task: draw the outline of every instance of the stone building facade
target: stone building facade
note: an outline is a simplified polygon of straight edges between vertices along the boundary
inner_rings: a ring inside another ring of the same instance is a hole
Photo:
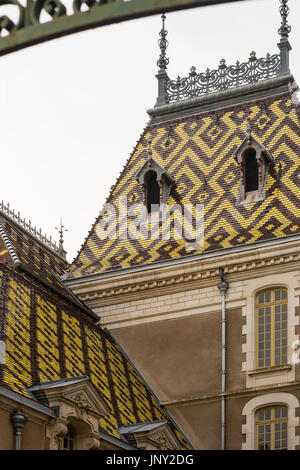
[[[247,61],[228,67],[223,59],[216,70],[197,73],[193,66],[188,77],[172,80],[168,77],[167,34],[164,14],[159,43],[158,97],[155,108],[148,110],[150,119],[73,263],[67,264],[63,247],[53,247],[6,206],[0,207],[0,420],[0,448],[45,449],[209,449],[291,449],[300,450],[300,336],[300,273],[299,269],[300,217],[299,165],[300,159],[300,120],[296,82],[289,68],[290,49],[287,0],[280,0],[279,53],[258,59],[253,51]]]
[[[289,33],[287,0],[282,0],[280,7],[281,19],[279,53],[258,59],[253,51],[247,62],[228,67],[223,59],[217,69],[199,75],[193,67],[188,77],[171,81],[167,74],[167,33],[164,22],[159,41],[161,53],[158,63],[159,92],[156,106],[148,111],[150,120],[107,200],[107,204],[97,219],[65,278],[66,283],[100,318],[99,323],[107,328],[132,359],[164,406],[196,449],[299,449],[300,388],[299,341],[299,215],[299,189],[300,125],[296,82],[289,69]],[[126,220],[126,211],[133,203],[148,208],[133,224],[133,210]],[[195,215],[195,206],[202,218],[200,224],[186,217],[185,209]]]

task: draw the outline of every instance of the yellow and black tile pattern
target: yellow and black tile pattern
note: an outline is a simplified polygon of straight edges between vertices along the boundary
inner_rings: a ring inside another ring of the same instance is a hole
[[[143,203],[143,190],[134,177],[146,160],[148,144],[151,140],[153,158],[176,180],[168,202],[170,208],[175,204],[204,204],[204,244],[198,249],[190,249],[186,237],[165,239],[161,236],[135,239],[128,237],[122,239],[120,235],[124,233],[125,224],[113,235],[103,240],[98,217],[69,272],[69,279],[100,273],[106,271],[127,268],[201,253],[205,251],[221,249],[294,234],[299,231],[300,211],[299,197],[300,153],[300,127],[297,109],[293,103],[290,94],[286,93],[275,97],[261,99],[255,102],[233,106],[224,110],[213,111],[150,126],[145,131],[112,190],[107,202],[114,204],[121,216],[125,214],[125,209],[118,199],[125,196],[131,201]],[[248,117],[251,123],[253,136],[261,142],[273,156],[275,163],[269,170],[266,183],[266,198],[262,201],[245,205],[237,205],[240,180],[240,172],[233,155],[245,137]],[[162,234],[165,228],[163,224],[160,229]],[[171,227],[174,219],[171,215]]]
[[[69,296],[69,295],[59,277],[63,274],[67,266],[67,262],[62,260],[61,258],[45,248],[20,229],[17,229],[15,225],[7,220],[3,220],[3,226],[7,235],[16,254],[20,261],[32,274],[45,281],[46,283],[60,291],[65,295]],[[0,251],[2,244],[4,243],[0,236]],[[0,259],[2,261],[1,256]]]
[[[52,381],[67,377],[87,375],[108,405],[110,413],[100,420],[100,428],[119,439],[117,429],[123,425],[166,419],[170,420],[137,372],[108,333],[104,331],[85,313],[37,282],[3,264],[0,264],[0,339],[4,340],[6,349],[5,362],[0,369],[0,381],[15,391],[28,396],[27,388],[40,383]],[[176,436],[182,444],[183,449],[189,448],[182,435],[177,432]],[[171,429],[176,433],[174,425],[170,422]]]

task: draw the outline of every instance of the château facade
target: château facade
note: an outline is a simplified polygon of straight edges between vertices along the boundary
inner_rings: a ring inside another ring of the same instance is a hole
[[[164,14],[159,43],[158,95],[155,107],[147,111],[150,119],[74,261],[68,266],[62,241],[55,246],[2,203],[0,210],[0,391],[0,449],[150,449],[264,450],[300,449],[300,355],[300,273],[299,268],[300,226],[300,118],[296,83],[289,67],[290,50],[287,0],[280,0],[279,53],[260,58],[252,51],[247,61],[229,67],[222,58],[218,69],[199,74],[193,66],[188,77],[171,80],[168,75],[167,34]]]

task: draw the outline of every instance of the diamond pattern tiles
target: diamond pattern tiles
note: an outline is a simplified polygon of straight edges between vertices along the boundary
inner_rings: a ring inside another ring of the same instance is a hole
[[[99,224],[102,218],[98,217],[77,257],[74,261],[68,276],[73,278],[170,259],[174,259],[192,254],[198,254],[208,250],[215,250],[277,237],[283,237],[299,231],[300,211],[299,201],[300,151],[300,130],[298,114],[289,94],[287,94],[233,107],[222,111],[204,113],[148,127],[142,136],[106,202],[112,203],[116,206],[121,218],[125,209],[120,206],[119,198],[127,195],[129,203],[133,201],[143,203],[143,190],[134,177],[146,160],[149,141],[151,140],[153,157],[175,180],[168,203],[170,209],[176,204],[204,204],[204,243],[201,248],[191,251],[184,237],[177,239],[160,236],[145,238],[121,238],[120,234],[124,233],[124,223],[116,235],[103,239]],[[253,134],[267,149],[275,159],[275,165],[270,168],[266,184],[266,196],[264,201],[243,205],[237,205],[240,178],[239,167],[232,156],[245,137],[248,116],[250,118]],[[163,224],[159,228],[160,234],[164,233],[165,228]],[[171,217],[171,225],[177,216],[175,212]]]
[[[28,396],[27,388],[36,384],[71,377],[87,375],[108,405],[110,413],[100,420],[100,427],[111,435],[120,438],[117,429],[123,425],[135,424],[141,422],[169,419],[129,361],[125,357],[110,335],[104,331],[83,311],[39,284],[34,280],[0,263],[0,340],[5,342],[5,363],[0,365],[0,383],[9,387],[19,393]],[[171,428],[184,449],[188,448],[188,444],[170,421]]]
[[[34,276],[54,290],[71,301],[78,301],[63,284],[60,277],[64,272],[68,264],[67,262],[53,252],[42,246],[32,237],[21,229],[16,227],[15,224],[10,222],[9,220],[3,219],[0,225],[0,262],[9,264],[13,264],[17,259],[23,269],[30,274]],[[8,248],[13,252],[12,256]]]

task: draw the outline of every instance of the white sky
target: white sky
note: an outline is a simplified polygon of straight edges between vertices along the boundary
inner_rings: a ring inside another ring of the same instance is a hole
[[[145,111],[154,106],[157,94],[156,64],[159,54],[157,42],[161,24],[160,16],[146,18],[83,32],[26,49],[0,58],[1,152],[1,198],[45,232],[57,238],[54,228],[62,217],[65,225],[69,230],[64,237],[69,261],[75,256],[103,205],[110,189],[124,165],[149,118]],[[278,52],[279,0],[249,0],[238,3],[193,9],[167,14],[170,65],[168,71],[170,78],[187,75],[192,64],[198,72],[217,67],[221,58],[226,58],[228,64],[247,60],[251,50],[256,51],[258,57]],[[300,83],[300,26],[300,0],[291,0],[289,21],[293,28],[290,38],[293,49],[291,53],[291,71]],[[4,7],[0,7],[0,15],[4,13]]]

